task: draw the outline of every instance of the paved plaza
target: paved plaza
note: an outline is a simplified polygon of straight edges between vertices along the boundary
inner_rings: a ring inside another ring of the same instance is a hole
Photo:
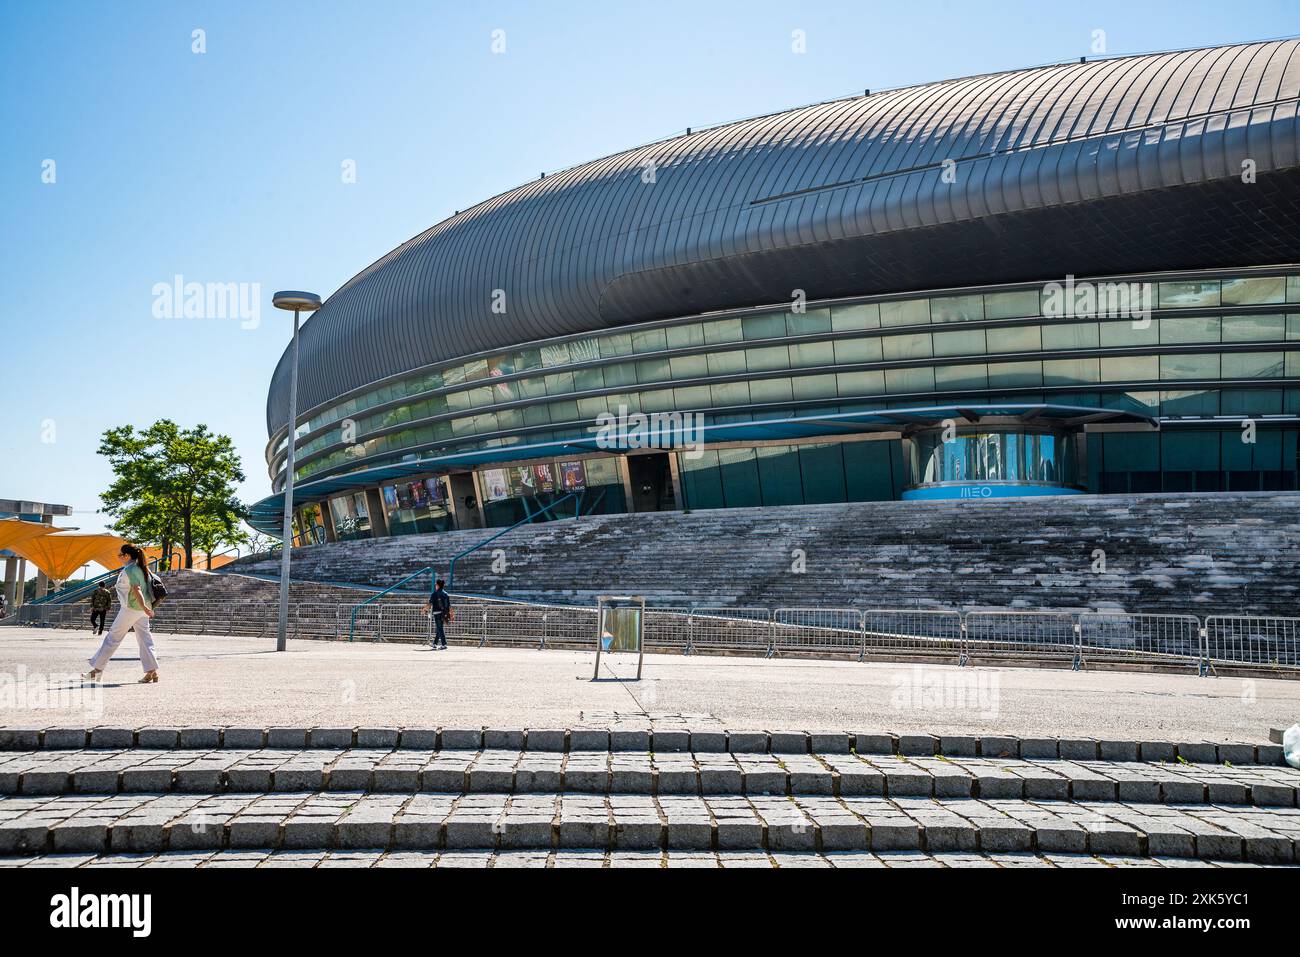
[[[705,656],[646,655],[643,681],[609,680],[636,674],[632,656],[605,656],[601,681],[591,682],[594,654],[576,651],[455,647],[434,653],[422,645],[291,641],[287,653],[274,654],[274,638],[161,636],[157,640],[162,666],[160,684],[136,685],[141,670],[130,637],[107,669],[102,687],[83,689],[76,678],[97,642],[83,632],[8,627],[0,631],[0,676],[11,676],[8,692],[0,681],[0,725],[13,726],[442,726],[569,727],[599,713],[674,713],[699,716],[731,728],[778,728],[1104,738],[1265,742],[1270,727],[1287,727],[1300,716],[1300,681],[1105,671],[999,668]],[[52,703],[46,689],[62,691],[62,700]]]

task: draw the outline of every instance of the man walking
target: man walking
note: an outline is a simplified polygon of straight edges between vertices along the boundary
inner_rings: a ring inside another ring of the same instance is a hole
[[[100,582],[96,590],[92,593],[91,602],[91,626],[92,634],[102,634],[105,626],[106,615],[111,606],[112,600],[112,593],[104,582]]]
[[[426,614],[432,611],[432,616],[435,627],[435,634],[431,642],[431,650],[446,650],[447,646],[445,631],[445,623],[452,619],[450,598],[445,589],[445,580],[438,579],[429,600],[423,607]]]

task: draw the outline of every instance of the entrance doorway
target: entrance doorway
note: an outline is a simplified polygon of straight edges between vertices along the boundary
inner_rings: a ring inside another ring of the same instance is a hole
[[[673,510],[676,505],[668,453],[629,455],[627,459],[632,497],[631,508],[632,512],[647,512]]]
[[[472,473],[463,472],[449,474],[449,493],[454,506],[457,527],[461,529],[471,529],[484,527]]]

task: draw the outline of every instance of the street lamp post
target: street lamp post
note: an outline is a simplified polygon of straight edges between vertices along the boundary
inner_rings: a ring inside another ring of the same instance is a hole
[[[290,582],[295,454],[295,446],[300,312],[311,312],[321,307],[321,299],[316,294],[300,291],[280,291],[273,296],[273,305],[277,308],[294,311],[294,320],[292,344],[287,436],[286,479],[284,493],[284,513],[277,641],[277,652],[286,650]]]

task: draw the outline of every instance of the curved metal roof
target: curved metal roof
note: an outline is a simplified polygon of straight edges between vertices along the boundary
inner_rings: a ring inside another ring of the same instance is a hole
[[[469,354],[535,340],[711,309],[787,301],[796,287],[811,298],[1150,269],[1294,261],[1300,249],[1296,234],[1297,98],[1300,94],[1300,40],[1285,40],[1118,58],[970,77],[819,104],[717,127],[609,156],[510,190],[432,227],[368,267],[335,292],[302,329],[299,409],[306,410],[374,380]],[[272,433],[287,419],[287,351],[273,377],[266,410]],[[1253,159],[1259,179],[1243,193],[1241,163]],[[506,314],[492,311],[494,289],[505,291]]]

